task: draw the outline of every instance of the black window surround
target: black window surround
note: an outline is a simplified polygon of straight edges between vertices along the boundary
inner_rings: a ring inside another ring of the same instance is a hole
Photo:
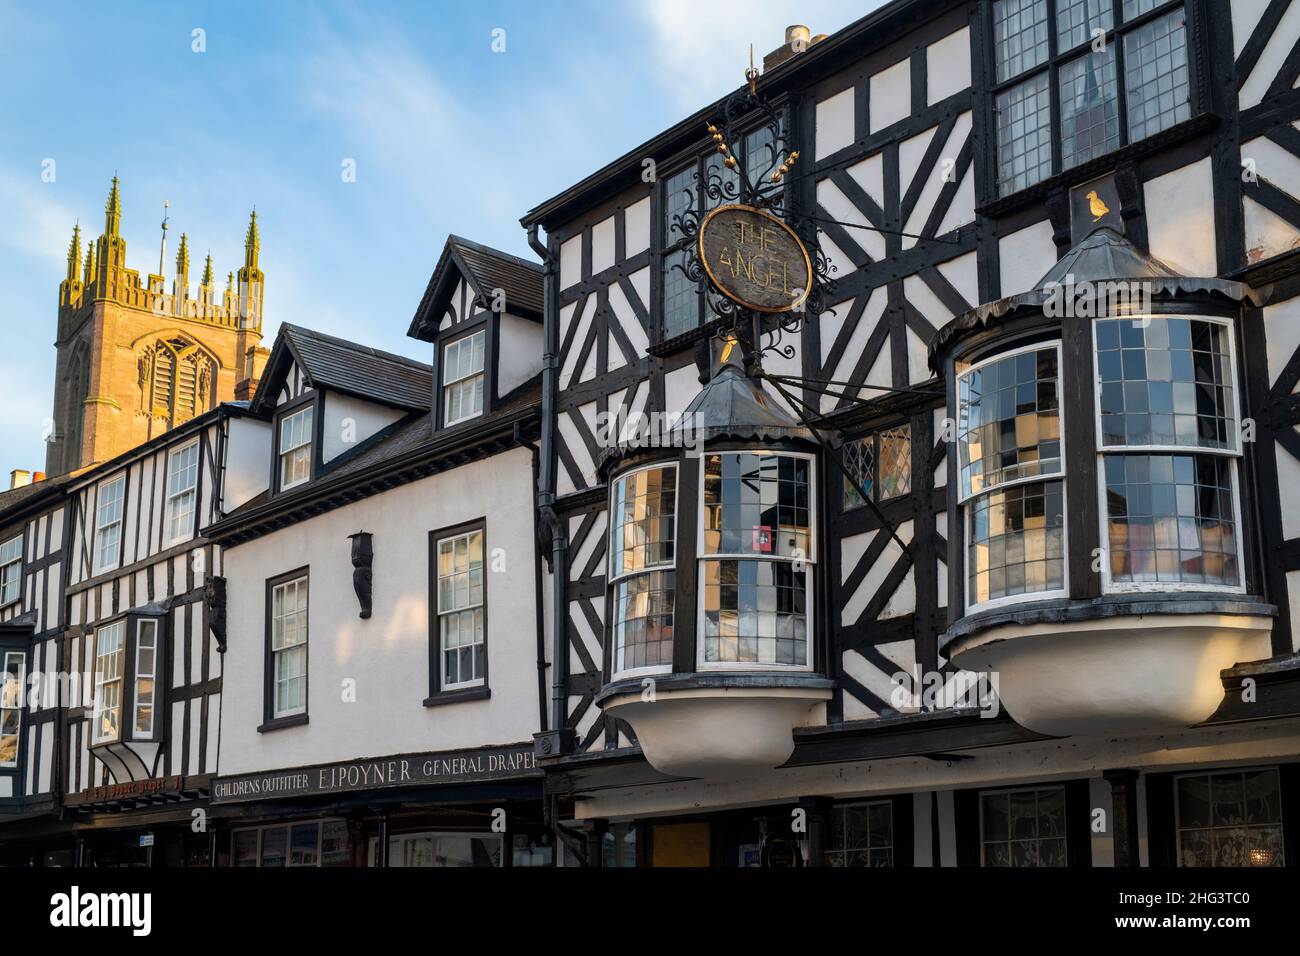
[[[485,516],[429,532],[429,695],[423,702],[424,706],[429,707],[490,698],[490,659],[489,576],[487,523]],[[439,542],[475,533],[481,534],[483,552],[481,605],[483,621],[482,681],[471,686],[443,689],[444,669],[441,631],[443,614],[439,604]]]
[[[851,481],[847,474],[840,473],[840,512],[844,513],[868,507],[855,484],[870,494],[872,501],[879,503],[904,498],[912,492],[911,420],[905,420],[847,438],[839,452],[846,471],[854,476]],[[893,469],[895,482],[889,490],[882,478],[887,460],[886,452],[890,443],[901,443],[904,450],[903,467]]]
[[[307,486],[322,473],[323,467],[322,459],[324,418],[322,405],[323,391],[314,389],[276,407],[272,420],[272,433],[273,451],[271,458],[270,488],[273,494],[280,494]],[[294,484],[287,488],[282,486],[281,441],[281,422],[309,407],[313,409],[311,440],[309,457],[310,473],[306,480]]]
[[[309,720],[310,682],[310,566],[307,565],[268,579],[265,583],[264,600],[264,694],[263,723],[256,729],[261,733],[307,724]],[[304,682],[304,710],[300,713],[277,717],[275,705],[276,677],[273,647],[273,594],[275,587],[303,578],[307,583],[308,599],[305,628],[307,636],[303,644],[304,652],[303,678]]]
[[[0,609],[9,607],[22,601],[23,595],[24,566],[26,551],[26,535],[25,530],[0,540]],[[5,585],[16,580],[16,586],[14,596],[6,601],[4,595]],[[12,558],[2,549],[11,548],[16,540],[17,544],[16,554]]]
[[[160,611],[132,611],[97,623],[86,630],[91,646],[92,673],[91,737],[89,747],[93,749],[130,742],[163,742],[166,737],[166,723],[169,710],[164,695],[168,685],[169,661],[166,655],[167,639],[167,615]],[[119,624],[123,627],[121,655],[118,731],[116,736],[96,738],[93,723],[98,718],[98,689],[93,681],[97,665],[100,631]],[[140,640],[142,629],[152,629],[153,661],[152,673],[143,675],[153,683],[148,705],[152,711],[149,732],[138,731],[138,712],[141,702],[141,688],[138,683],[140,658]]]
[[[495,357],[496,347],[496,313],[485,310],[478,312],[477,316],[440,334],[435,340],[435,354],[433,384],[434,391],[433,402],[435,420],[439,428],[454,429],[469,426],[490,413],[495,405],[496,395]],[[446,391],[443,380],[446,349],[455,343],[481,333],[484,337],[482,407],[480,413],[447,424]]]
[[[1089,54],[1093,38],[1086,30],[1081,41],[1063,49],[1058,34],[1058,11],[1073,0],[1044,0],[1046,12],[1046,41],[1049,49],[1045,60],[999,80],[993,6],[990,2],[985,18],[988,95],[984,107],[989,118],[989,157],[983,214],[1001,214],[1053,187],[1091,180],[1125,157],[1166,146],[1170,137],[1199,134],[1208,118],[1209,96],[1204,86],[1202,61],[1205,55],[1200,0],[1156,0],[1154,7],[1124,19],[1125,0],[1107,0],[1112,21],[1105,35],[1107,56],[1113,58],[1115,90],[1114,110],[1118,129],[1118,144],[1092,154],[1069,166],[1065,164],[1062,143],[1061,69]],[[1184,11],[1189,105],[1186,118],[1136,139],[1130,135],[1125,70],[1124,38],[1179,10]],[[1030,182],[1006,189],[999,184],[998,100],[1010,90],[1045,78],[1050,107],[1051,164],[1046,173]]]

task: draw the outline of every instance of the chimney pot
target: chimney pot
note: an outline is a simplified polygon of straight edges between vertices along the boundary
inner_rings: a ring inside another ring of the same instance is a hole
[[[47,477],[45,471],[37,471],[33,473],[32,480],[33,483],[44,481]]]
[[[11,479],[10,490],[27,486],[32,483],[32,476],[30,471],[22,469],[15,469],[11,471]]]
[[[811,32],[808,26],[800,24],[787,26],[785,33],[785,44],[793,46],[802,41],[805,50],[811,39]]]

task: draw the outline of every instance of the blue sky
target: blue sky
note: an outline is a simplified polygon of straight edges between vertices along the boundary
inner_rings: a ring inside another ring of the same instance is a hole
[[[128,264],[145,274],[156,270],[163,199],[170,200],[169,273],[180,232],[188,233],[194,280],[209,249],[219,278],[240,265],[248,212],[256,205],[261,231],[268,347],[280,320],[302,324],[428,361],[427,347],[404,334],[447,234],[454,233],[528,256],[519,216],[739,83],[751,41],[757,57],[779,44],[786,24],[799,21],[830,34],[879,6],[883,0],[752,0],[744,5],[706,0],[521,0],[390,3],[63,3],[0,1],[0,327],[0,491],[13,468],[44,468],[43,429],[52,405],[57,295],[74,222],[92,238],[102,232],[104,203],[113,173],[121,177]],[[344,159],[356,161],[356,182],[344,183],[340,174]],[[205,30],[206,52],[192,52],[194,29]],[[493,30],[504,29],[505,52],[492,52]],[[42,182],[42,163],[54,159],[55,182]]]

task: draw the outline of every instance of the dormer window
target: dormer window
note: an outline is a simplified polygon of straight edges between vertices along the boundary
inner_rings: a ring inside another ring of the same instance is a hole
[[[482,415],[484,405],[485,331],[481,330],[449,343],[444,347],[442,367],[444,425],[449,426]]]
[[[310,480],[311,475],[312,453],[312,442],[314,430],[314,405],[309,405],[280,419],[279,427],[280,490],[286,490]]]
[[[21,595],[23,538],[21,534],[0,543],[0,608],[18,601]]]

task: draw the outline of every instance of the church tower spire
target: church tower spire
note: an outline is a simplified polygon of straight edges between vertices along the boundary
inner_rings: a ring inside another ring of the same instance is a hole
[[[262,324],[263,274],[258,265],[260,249],[260,241],[255,208],[251,214],[245,242],[245,261],[238,273],[238,287],[241,328],[260,330]]]
[[[79,224],[76,224],[74,229],[68,253],[66,282],[71,283],[77,280],[77,271],[81,264],[81,242]]]
[[[121,206],[118,177],[115,175],[113,179],[110,193],[106,206],[105,235],[115,237],[119,235],[121,222]]]
[[[210,251],[207,254],[204,270],[200,282],[201,285],[210,288],[213,282],[212,257]]]

